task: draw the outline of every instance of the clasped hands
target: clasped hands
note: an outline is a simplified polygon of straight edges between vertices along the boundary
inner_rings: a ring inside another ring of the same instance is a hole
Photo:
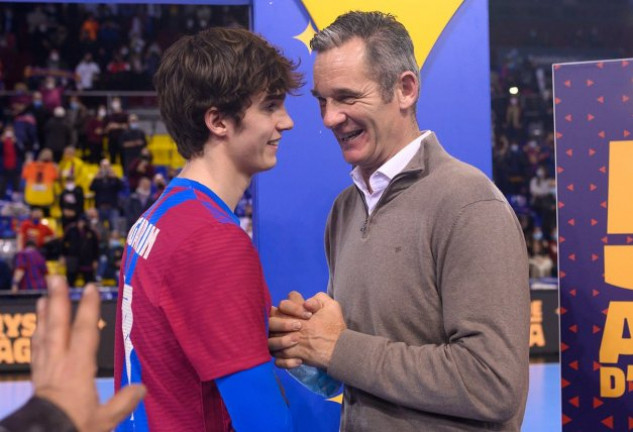
[[[306,301],[299,292],[293,291],[276,307],[272,307],[269,323],[269,332],[268,347],[271,353],[275,358],[275,364],[279,367],[289,369],[305,364],[327,370],[337,341],[341,334],[346,328],[340,304],[324,293],[319,293]]]

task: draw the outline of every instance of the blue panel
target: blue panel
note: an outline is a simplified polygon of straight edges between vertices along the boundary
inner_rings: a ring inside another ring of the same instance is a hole
[[[308,16],[300,1],[258,1],[254,3],[254,30],[282,49],[285,55],[294,60],[301,62],[300,69],[306,76],[307,83],[299,97],[288,97],[287,107],[295,122],[295,128],[283,135],[278,152],[278,165],[271,171],[257,175],[254,196],[254,229],[256,243],[260,251],[265,273],[275,305],[285,296],[289,290],[298,290],[307,295],[326,290],[327,270],[323,248],[323,233],[328,212],[336,195],[350,183],[349,166],[342,159],[339,148],[330,131],[322,126],[317,102],[310,94],[313,57],[309,53],[306,45],[293,37],[303,32],[308,22]]]
[[[492,176],[491,136],[490,77],[488,25],[488,1],[465,0],[451,20],[431,52],[421,73],[421,94],[418,106],[418,120],[421,128],[435,130],[443,146],[455,157],[478,167],[490,177]]]

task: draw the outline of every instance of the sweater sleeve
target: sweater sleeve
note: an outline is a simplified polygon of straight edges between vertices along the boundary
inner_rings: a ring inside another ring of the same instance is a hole
[[[397,340],[346,330],[337,342],[327,373],[334,378],[392,403],[427,412],[488,422],[502,423],[512,418],[525,404],[528,382],[529,358],[529,316],[530,306],[527,257],[522,232],[509,206],[501,200],[478,201],[461,209],[447,234],[437,235],[443,238],[436,251],[436,276],[442,302],[443,330],[446,336],[446,343],[411,346]]]
[[[51,402],[45,399],[37,397],[32,397],[27,403],[4,419],[0,423],[0,432],[34,432],[45,431],[68,432],[76,432],[77,430],[75,426],[65,412]]]

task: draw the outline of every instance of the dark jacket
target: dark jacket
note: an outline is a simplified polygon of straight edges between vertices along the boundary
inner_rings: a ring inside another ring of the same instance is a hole
[[[95,177],[91,184],[90,188],[95,194],[95,207],[99,208],[103,206],[108,206],[112,208],[118,208],[118,194],[123,190],[123,183],[117,176],[108,176],[106,177]]]
[[[76,432],[77,430],[75,426],[65,412],[56,405],[45,399],[37,397],[33,397],[19,409],[0,421],[0,432],[37,432],[44,431],[67,432]]]
[[[70,145],[72,141],[72,133],[71,128],[64,118],[57,117],[51,117],[48,121],[45,126],[44,132],[45,136],[45,147],[57,152],[61,152],[65,147]]]

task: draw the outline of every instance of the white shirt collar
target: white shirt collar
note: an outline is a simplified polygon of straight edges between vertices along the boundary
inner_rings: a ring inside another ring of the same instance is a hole
[[[364,194],[369,213],[371,213],[391,180],[403,170],[419,150],[422,140],[432,132],[428,130],[417,137],[403,148],[374,172],[369,178],[369,182],[372,192],[370,193],[360,171],[360,167],[356,166],[350,174],[354,183],[361,191]]]

